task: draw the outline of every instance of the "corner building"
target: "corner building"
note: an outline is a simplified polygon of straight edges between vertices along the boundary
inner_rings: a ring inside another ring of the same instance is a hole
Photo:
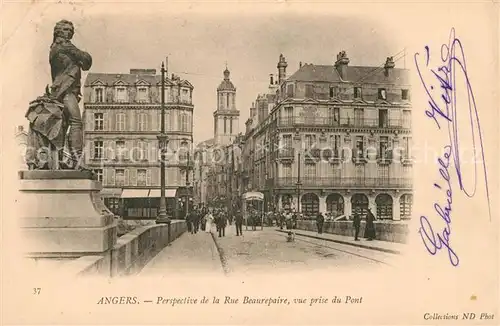
[[[102,195],[107,206],[116,214],[131,218],[155,218],[159,207],[160,187],[160,171],[159,152],[157,136],[160,131],[161,121],[161,76],[157,75],[155,69],[131,69],[128,74],[90,73],[86,79],[84,89],[84,140],[86,149],[85,158],[86,164],[95,171],[103,185]],[[166,186],[167,210],[173,217],[181,199],[189,189],[186,185],[186,175],[189,171],[188,152],[192,146],[193,106],[192,102],[193,86],[186,80],[172,74],[171,78],[166,77],[165,88],[165,100],[166,106],[165,125],[169,140],[166,167]]]
[[[249,120],[259,119],[258,124],[248,120],[242,159],[252,162],[251,168],[248,164],[242,173],[244,185],[252,189],[264,192],[268,207],[298,210],[311,217],[320,212],[329,213],[334,217],[350,216],[353,210],[359,208],[364,216],[369,206],[379,219],[397,220],[410,218],[412,206],[411,112],[409,71],[395,67],[395,62],[391,56],[380,67],[360,66],[351,66],[346,53],[341,51],[333,65],[300,64],[298,70],[286,79],[287,62],[282,54],[278,62],[279,85],[275,104],[269,112],[257,115],[253,107]]]

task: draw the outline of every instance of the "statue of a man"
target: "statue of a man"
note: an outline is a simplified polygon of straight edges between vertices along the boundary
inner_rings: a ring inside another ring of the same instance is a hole
[[[64,114],[66,128],[64,132],[69,128],[68,143],[71,156],[76,165],[82,167],[83,132],[82,117],[78,104],[81,98],[81,70],[89,70],[92,64],[92,58],[89,53],[80,50],[70,42],[74,34],[74,26],[70,21],[62,20],[56,24],[53,34],[53,42],[50,48],[49,60],[51,68],[52,83],[49,97],[58,101],[64,104]]]
[[[46,89],[46,93],[30,103],[26,116],[30,123],[30,131],[28,135],[28,147],[26,155],[27,164],[30,169],[85,169],[82,161],[83,143],[82,119],[78,103],[81,97],[81,70],[89,70],[92,64],[92,59],[89,53],[80,50],[70,42],[74,34],[73,24],[66,20],[61,20],[56,24],[53,34],[53,42],[50,49],[49,60],[51,68],[52,86]],[[65,156],[64,148],[66,143],[71,158],[69,163]],[[68,140],[66,138],[69,128]]]

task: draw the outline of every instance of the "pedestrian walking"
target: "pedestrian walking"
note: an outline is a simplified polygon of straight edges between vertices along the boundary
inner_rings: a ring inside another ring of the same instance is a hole
[[[359,213],[360,212],[356,209],[353,214],[353,225],[355,230],[354,239],[355,241],[359,241],[359,237],[358,239],[360,229],[361,219]]]
[[[366,220],[365,232],[364,237],[367,238],[368,241],[374,240],[376,236],[375,225],[374,227],[374,222],[376,219],[374,215],[371,211],[372,210],[368,209]]]
[[[212,226],[214,219],[213,214],[212,216],[211,212],[208,212],[206,216],[205,217],[205,222],[206,220],[205,227],[205,232],[210,233],[211,233]]]
[[[240,211],[237,211],[236,214],[235,218],[236,234],[238,236],[242,235],[242,231],[243,217]]]
[[[323,226],[325,218],[321,212],[319,212],[316,219],[317,226],[318,232],[318,234],[322,234],[323,232]]]
[[[227,219],[225,214],[223,212],[218,219],[217,223],[218,225],[218,233],[219,237],[224,236],[225,236],[225,229],[227,225]]]

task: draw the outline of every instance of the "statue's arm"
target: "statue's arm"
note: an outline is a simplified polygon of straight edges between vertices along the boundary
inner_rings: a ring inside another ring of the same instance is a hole
[[[79,49],[71,43],[68,42],[63,48],[63,52],[68,54],[79,62],[80,67],[81,66],[82,70],[86,71],[89,70],[92,64],[92,58],[90,54],[86,52]]]

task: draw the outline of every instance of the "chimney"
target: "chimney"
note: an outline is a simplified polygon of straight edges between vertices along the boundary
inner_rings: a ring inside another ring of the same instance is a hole
[[[273,74],[270,74],[270,85],[274,85],[274,81],[273,78],[274,78]]]
[[[278,81],[280,85],[286,78],[286,71],[287,63],[283,54],[280,54],[279,59],[278,66],[277,64],[278,72]]]
[[[337,54],[337,60],[335,63],[335,67],[339,74],[342,80],[346,80],[347,76],[347,67],[349,63],[349,60],[347,56],[345,51],[342,51]]]
[[[389,77],[391,73],[393,68],[395,67],[395,63],[393,59],[393,57],[387,57],[386,62],[384,66],[385,72],[385,76],[388,77]]]
[[[21,125],[20,124],[17,128],[18,133],[19,132],[23,132],[24,131],[24,127]]]
[[[299,64],[299,70],[302,66],[302,61],[300,61]]]

